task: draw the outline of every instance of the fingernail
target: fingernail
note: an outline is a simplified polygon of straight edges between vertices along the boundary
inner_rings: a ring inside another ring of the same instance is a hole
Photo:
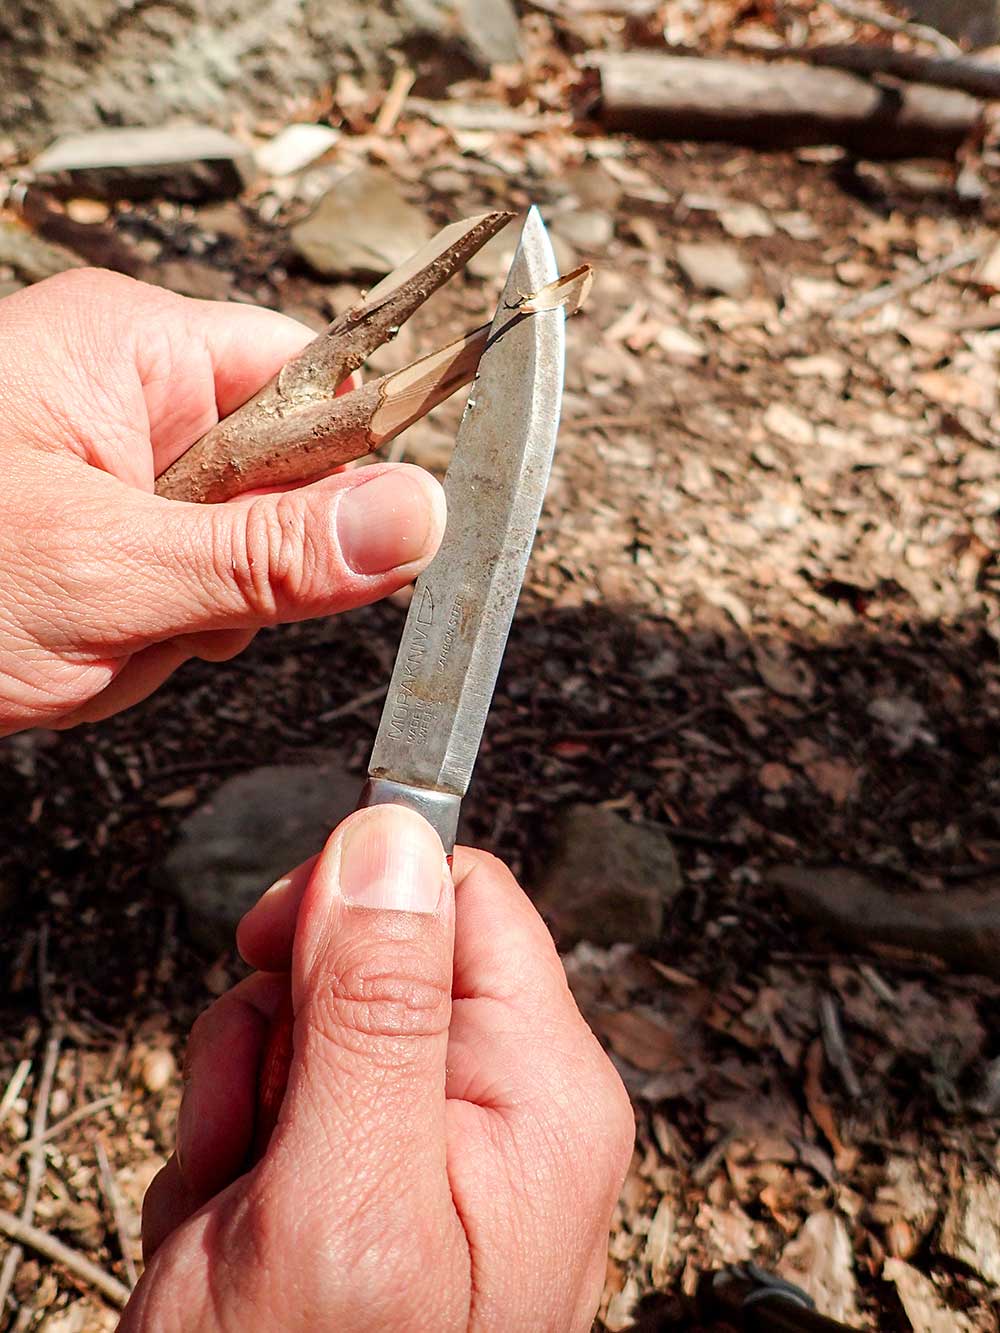
[[[348,491],[340,500],[337,515],[337,530],[344,558],[356,574],[371,575],[384,573],[418,559],[427,553],[443,528],[443,491],[430,475],[415,467],[401,466],[380,474]]]
[[[341,851],[340,866],[340,887],[342,898],[352,906],[431,914],[437,910],[443,884],[446,864],[440,839],[427,821],[413,811],[391,806],[373,807],[346,829]]]

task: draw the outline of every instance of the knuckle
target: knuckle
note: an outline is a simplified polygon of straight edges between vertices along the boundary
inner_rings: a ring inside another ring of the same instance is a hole
[[[404,1046],[415,1038],[433,1037],[447,1031],[450,1016],[451,988],[428,961],[415,951],[400,950],[398,944],[393,959],[360,953],[341,958],[324,992],[323,1029],[336,1033],[342,1045],[356,1037],[363,1040],[382,1039],[396,1046]]]
[[[278,620],[287,604],[297,601],[310,576],[310,553],[302,512],[298,505],[287,497],[259,497],[247,505],[239,520],[226,527],[226,539],[217,545],[216,565],[219,576],[230,581],[244,604],[255,620],[268,624]]]

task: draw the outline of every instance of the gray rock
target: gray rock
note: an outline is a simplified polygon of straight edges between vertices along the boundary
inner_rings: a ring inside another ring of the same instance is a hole
[[[674,850],[664,829],[650,824],[633,824],[600,807],[577,805],[565,811],[559,821],[554,851],[533,895],[536,906],[552,927],[560,946],[568,946],[584,939],[604,947],[623,940],[640,946],[654,943],[661,933],[665,907],[682,889],[681,874]]]
[[[560,214],[552,222],[552,231],[581,252],[588,253],[603,251],[614,237],[614,221],[608,213],[595,209],[582,209]]]
[[[790,910],[811,920],[852,945],[868,950],[873,942],[909,948],[941,958],[958,971],[979,973],[1000,980],[1000,885],[982,883],[980,887],[946,889],[936,892],[897,892],[857,872],[835,867],[786,866],[772,869],[767,880],[784,893]]]
[[[283,177],[302,170],[331,149],[341,137],[340,131],[325,125],[305,123],[295,123],[286,127],[256,151],[255,160],[260,171],[274,177]]]
[[[431,237],[434,229],[424,214],[405,200],[392,176],[382,169],[365,167],[349,174],[325,194],[309,217],[292,229],[292,241],[295,251],[317,272],[325,276],[384,276],[408,258]]]
[[[184,821],[177,841],[160,868],[160,876],[182,902],[191,934],[205,949],[218,953],[232,946],[236,924],[270,884],[319,850],[335,825],[355,807],[361,783],[334,758],[325,757],[322,763],[264,767],[224,782],[208,802]]]
[[[682,242],[677,245],[676,260],[685,278],[695,289],[709,293],[716,293],[735,298],[746,296],[751,289],[753,277],[752,270],[741,257],[735,247],[721,242]]]
[[[33,283],[72,268],[85,266],[83,259],[61,246],[44,240],[17,223],[0,220],[0,264],[12,268],[19,279],[26,283]]]
[[[480,67],[487,68],[495,64],[515,63],[522,55],[517,17],[511,0],[401,0],[400,9],[412,22],[420,35],[445,44],[455,43]]]
[[[288,103],[322,93],[345,71],[390,74],[393,49],[406,44],[408,58],[420,75],[441,88],[468,73],[471,65],[518,59],[517,33],[510,0],[423,0],[419,5],[400,0],[181,0],[168,4],[123,4],[121,0],[3,0],[0,12],[0,134],[10,134],[20,149],[40,147],[54,135],[107,124],[160,125],[177,116],[228,127],[239,116],[287,115]]]
[[[158,196],[187,200],[229,197],[239,193],[252,174],[251,155],[240,143],[218,130],[202,126],[170,126],[159,128],[118,128],[94,130],[61,138],[40,154],[31,165],[40,183],[54,192],[110,199],[140,199]]]

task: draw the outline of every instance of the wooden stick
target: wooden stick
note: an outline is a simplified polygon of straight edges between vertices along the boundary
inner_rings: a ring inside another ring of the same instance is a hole
[[[600,117],[608,128],[673,139],[723,140],[773,148],[840,143],[868,158],[953,157],[979,127],[983,104],[959,91],[909,84],[887,89],[844,70],[819,68],[802,60],[755,61],[677,56],[645,52],[610,52],[594,57],[600,80]]]
[[[341,396],[309,399],[289,414],[259,418],[251,434],[241,437],[217,427],[159,478],[156,493],[170,499],[208,503],[229,499],[247,490],[308,482],[329,474],[335,467],[366,455],[395,437],[458,389],[474,379],[491,327],[485,324],[467,335],[403,368]],[[514,317],[505,325],[501,337],[521,320],[562,305],[570,315],[584,302],[592,280],[591,266],[583,265],[532,294],[527,294]],[[226,429],[239,412],[222,424]]]
[[[281,484],[291,478],[270,472],[279,451],[288,451],[294,438],[309,451],[312,475],[318,476],[348,460],[328,434],[341,426],[344,418],[336,411],[329,417],[336,390],[376,347],[387,341],[424,302],[511,220],[513,214],[495,211],[445,228],[406,263],[377,286],[287,364],[261,390],[199,440],[158,478],[156,492],[165,497],[217,501],[256,487]],[[356,431],[361,422],[343,423]]]
[[[108,1204],[126,1271],[129,1287],[134,1290],[138,1281],[137,1271],[129,1249],[125,1214],[121,1199],[103,1140],[98,1136],[95,1146],[95,1150],[102,1187]]]
[[[29,1159],[28,1176],[21,1212],[22,1224],[31,1225],[46,1168],[46,1157],[42,1137],[45,1131],[49,1105],[62,1037],[62,1027],[58,1024],[52,1031],[47,1043],[35,1101],[31,1136],[35,1146]],[[7,1252],[0,1275],[0,1315],[5,1308],[10,1289],[23,1255],[23,1249],[16,1243]]]
[[[984,246],[980,244],[961,249],[923,265],[892,282],[881,285],[849,301],[833,313],[833,317],[839,319],[851,319],[868,312],[892,300],[908,294],[929,282],[957,268],[977,261],[983,254]]]
[[[869,76],[883,74],[909,82],[960,90],[974,97],[990,100],[1000,99],[1000,66],[961,56],[929,56],[887,47],[860,45],[828,45],[796,50],[796,55],[814,65],[835,68]]]
[[[18,1097],[30,1072],[32,1061],[28,1059],[23,1059],[16,1068],[10,1080],[0,1101],[0,1127],[3,1124],[11,1108]]]
[[[14,1251],[20,1252],[22,1246],[27,1246],[43,1256],[61,1265],[98,1291],[116,1306],[122,1308],[126,1305],[131,1294],[127,1287],[84,1256],[41,1229],[4,1210],[0,1210],[0,1228],[15,1244]]]

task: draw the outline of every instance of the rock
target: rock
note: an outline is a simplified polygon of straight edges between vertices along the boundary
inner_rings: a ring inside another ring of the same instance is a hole
[[[300,171],[328,151],[341,138],[340,131],[326,125],[297,123],[288,126],[254,152],[256,164],[261,173],[274,177],[282,177]]]
[[[228,270],[218,269],[194,260],[170,260],[155,268],[150,276],[157,284],[183,295],[204,300],[228,300],[233,287],[233,274]]]
[[[162,864],[160,875],[182,902],[193,937],[206,949],[216,954],[232,947],[236,923],[272,882],[318,851],[337,822],[354,808],[361,784],[336,758],[325,758],[322,763],[263,767],[224,782],[208,802],[183,821],[178,840]]]
[[[694,364],[708,356],[708,348],[701,340],[678,326],[665,325],[658,332],[655,339],[656,345],[666,352],[671,360],[684,364]]]
[[[894,1284],[914,1333],[974,1333],[974,1326],[966,1316],[949,1308],[945,1305],[932,1281],[910,1265],[897,1258],[889,1258],[884,1263],[883,1276]]]
[[[785,866],[772,869],[767,881],[784,892],[790,911],[802,915],[853,945],[867,950],[873,942],[908,948],[939,957],[959,972],[976,972],[1000,981],[1000,885],[994,883],[977,888],[950,888],[937,892],[896,892],[859,873],[836,867]]]
[[[33,283],[72,268],[84,266],[84,261],[65,247],[43,240],[19,224],[0,219],[0,265],[6,265],[13,269],[16,275],[26,283]]]
[[[292,243],[297,254],[317,272],[325,276],[384,276],[408,258],[431,237],[433,228],[425,215],[402,196],[390,173],[378,168],[364,167],[348,175],[325,194],[309,217],[292,229]]]
[[[768,237],[774,234],[775,227],[767,213],[755,203],[732,203],[718,209],[718,216],[720,224],[727,233],[737,239],[745,239],[753,237]]]
[[[490,239],[472,259],[466,267],[466,271],[472,276],[491,282],[504,282],[518,244],[520,228],[515,222]],[[550,236],[559,273],[567,273],[577,265],[576,251],[566,238],[552,230]]]
[[[18,149],[39,148],[54,135],[108,124],[161,125],[177,117],[223,126],[268,115],[286,117],[288,104],[326,95],[340,73],[364,71],[388,76],[400,46],[422,80],[442,88],[490,62],[518,60],[518,34],[510,0],[326,0],[185,0],[177,5],[122,4],[120,0],[4,0],[0,22],[0,135],[11,134]]]
[[[951,1197],[942,1226],[937,1248],[943,1253],[967,1265],[991,1285],[1000,1286],[1000,1179],[970,1174],[966,1175]]]
[[[552,220],[551,229],[556,235],[562,237],[578,250],[587,253],[604,250],[613,238],[614,232],[614,223],[612,217],[605,212],[595,209],[583,209],[561,214]]]
[[[167,126],[160,128],[117,128],[93,130],[60,138],[37,157],[31,166],[40,184],[55,193],[92,196],[107,199],[143,199],[159,196],[186,201],[234,196],[241,191],[252,173],[250,154],[240,143],[217,129],[195,126]]]
[[[775,402],[768,407],[763,417],[763,426],[772,434],[799,448],[807,448],[815,442],[815,429],[811,422],[794,410],[782,403]]]
[[[141,1068],[141,1079],[147,1091],[155,1094],[163,1091],[173,1080],[177,1072],[174,1054],[167,1048],[155,1047],[148,1051],[143,1060]]]
[[[677,859],[666,832],[656,825],[628,823],[610,810],[578,804],[566,810],[558,821],[554,850],[537,886],[533,901],[551,925],[562,947],[583,939],[603,946],[622,941],[642,945],[654,942],[661,933],[665,907],[681,891],[682,881]]]
[[[519,61],[522,55],[517,16],[510,0],[402,0],[400,8],[414,23],[420,35],[444,44],[455,43],[480,67],[486,69],[495,64],[510,64]]]
[[[820,1314],[855,1326],[858,1318],[857,1287],[853,1264],[853,1252],[846,1226],[840,1215],[828,1209],[810,1215],[796,1237],[784,1248],[777,1270],[781,1276],[803,1288],[813,1299]]]
[[[724,243],[708,242],[681,242],[676,247],[676,261],[688,283],[697,290],[737,298],[746,296],[751,289],[753,278],[752,271],[734,247]]]

